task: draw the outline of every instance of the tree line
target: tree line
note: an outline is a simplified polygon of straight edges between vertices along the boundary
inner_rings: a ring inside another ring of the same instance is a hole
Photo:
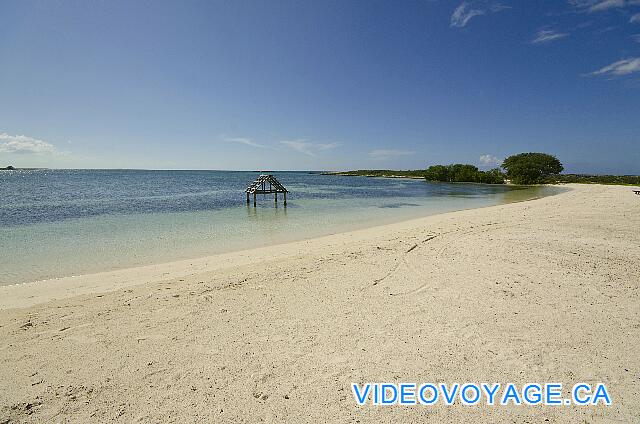
[[[522,153],[510,156],[504,160],[500,168],[496,168],[486,171],[479,170],[476,166],[467,164],[433,165],[427,168],[425,172],[425,177],[428,181],[451,182],[468,182],[492,184],[503,184],[507,179],[516,184],[535,184],[547,182],[551,175],[560,174],[564,168],[560,162],[555,156],[543,153]]]
[[[640,185],[640,176],[626,175],[621,176],[611,175],[596,175],[560,174],[564,169],[562,164],[555,156],[544,153],[520,153],[506,158],[499,167],[487,171],[483,171],[471,164],[432,165],[425,170],[364,170],[328,173],[334,175],[351,175],[375,177],[389,177],[424,178],[428,181],[449,182],[466,182],[492,184],[503,184],[508,180],[514,184],[571,183],[588,183]]]
[[[492,184],[503,184],[505,181],[505,174],[498,168],[492,169],[488,171],[479,170],[476,166],[468,164],[452,164],[448,165],[434,165],[429,167],[425,172],[425,177],[427,181],[448,182],[468,182]]]

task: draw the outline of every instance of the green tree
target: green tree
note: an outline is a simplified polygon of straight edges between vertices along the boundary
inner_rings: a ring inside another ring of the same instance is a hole
[[[428,167],[424,174],[427,181],[452,182],[470,182],[490,184],[504,184],[504,173],[498,168],[493,169],[485,172],[479,170],[476,166],[467,164],[452,164],[450,165],[435,165]]]
[[[480,178],[479,182],[487,184],[504,184],[504,174],[499,168],[495,168],[484,172],[480,171]]]
[[[553,174],[559,174],[564,169],[561,163],[555,156],[543,153],[520,153],[522,154],[513,155],[505,159],[502,166],[506,171],[506,175],[513,183],[520,184],[533,184],[543,182],[546,177]]]
[[[464,164],[454,164],[449,166],[449,181],[454,182],[479,182],[479,171],[477,167],[472,165]]]
[[[447,166],[439,165],[433,165],[428,168],[425,172],[425,177],[427,181],[434,181],[445,182],[449,181],[448,168]]]

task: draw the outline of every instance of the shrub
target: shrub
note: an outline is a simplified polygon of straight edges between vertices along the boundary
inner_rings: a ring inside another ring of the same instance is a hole
[[[522,154],[513,155],[505,159],[502,166],[506,171],[507,177],[513,182],[517,184],[532,184],[544,182],[547,177],[554,174],[559,174],[564,169],[561,163],[555,156],[543,153],[520,153]]]
[[[425,172],[425,178],[429,181],[449,182],[449,174],[448,167],[443,165],[433,165],[428,168]]]
[[[452,164],[450,165],[435,165],[428,167],[424,174],[427,181],[450,182],[470,182],[492,184],[504,184],[504,174],[497,168],[485,172],[478,169],[476,166],[467,164]]]

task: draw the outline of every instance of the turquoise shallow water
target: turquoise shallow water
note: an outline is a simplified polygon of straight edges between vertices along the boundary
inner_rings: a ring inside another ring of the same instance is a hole
[[[258,207],[246,207],[244,189],[259,173],[253,172],[199,171],[75,170],[0,171],[0,254],[0,285],[12,284],[204,256],[212,254],[308,238],[444,212],[523,200],[555,193],[558,189],[546,187],[531,188],[466,184],[433,184],[418,180],[331,176],[302,172],[275,172],[278,178],[290,191],[287,208],[274,204],[272,196],[260,198]]]

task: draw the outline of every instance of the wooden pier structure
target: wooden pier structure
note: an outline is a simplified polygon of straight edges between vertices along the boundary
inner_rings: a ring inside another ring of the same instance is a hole
[[[257,194],[274,194],[276,205],[278,200],[278,193],[282,193],[285,207],[287,204],[287,194],[288,190],[271,174],[261,174],[252,184],[247,187],[246,192],[246,201],[248,206],[250,203],[250,194],[253,194],[254,208],[257,204]]]

